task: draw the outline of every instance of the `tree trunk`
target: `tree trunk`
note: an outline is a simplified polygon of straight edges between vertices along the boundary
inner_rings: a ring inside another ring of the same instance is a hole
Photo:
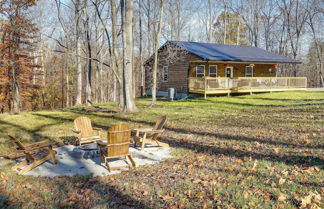
[[[77,75],[76,94],[76,105],[81,105],[82,103],[82,72],[81,57],[80,59],[81,53],[81,49],[80,30],[80,24],[79,26],[80,20],[80,15],[79,17],[80,9],[80,0],[76,0],[75,7],[75,18],[76,26],[75,24],[76,43],[76,61]]]
[[[152,73],[153,81],[151,92],[152,94],[152,99],[151,106],[155,105],[156,104],[156,100],[157,82],[157,78],[158,58],[158,44],[161,31],[162,25],[163,11],[166,0],[161,0],[160,12],[159,16],[159,20],[158,27],[156,33],[154,47],[154,64]]]
[[[139,11],[139,35],[140,37],[139,44],[140,62],[141,80],[141,90],[140,95],[143,96],[145,95],[145,71],[143,65],[143,59],[142,55],[143,51],[142,40],[142,19],[141,15],[142,9],[142,0],[140,0],[138,1]]]
[[[123,69],[120,67],[119,66],[118,61],[119,57],[119,53],[117,48],[118,46],[117,39],[118,39],[117,35],[118,35],[117,16],[115,1],[114,0],[110,0],[111,6],[111,12],[112,32],[112,46],[113,52],[111,58],[112,62],[112,66],[113,71],[114,69],[118,71],[118,74],[119,78],[116,77],[118,82],[119,88],[119,107],[122,108],[123,108],[124,104],[124,93],[123,89],[124,84],[123,75]],[[122,0],[121,3],[123,3]]]
[[[133,52],[133,0],[127,0],[125,1],[125,5],[123,5],[124,1],[122,0],[121,0],[122,6],[122,10],[124,10],[124,12],[122,12],[123,18],[124,16],[122,23],[123,31],[123,42],[124,52],[123,50],[124,56],[123,66],[124,90],[124,104],[123,111],[126,112],[133,112],[137,111],[137,107],[136,107],[132,92],[133,70],[133,64],[132,60]]]
[[[87,49],[88,57],[87,62],[86,81],[86,104],[87,106],[91,106],[92,104],[92,53],[90,33],[89,21],[88,8],[87,4],[87,0],[84,0],[84,21],[85,33],[86,37]]]
[[[70,101],[69,86],[69,72],[67,67],[66,72],[66,107],[70,107]]]

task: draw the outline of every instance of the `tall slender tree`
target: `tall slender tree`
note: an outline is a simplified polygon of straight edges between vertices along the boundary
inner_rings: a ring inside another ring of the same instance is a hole
[[[26,11],[29,7],[35,4],[35,2],[26,0],[22,1],[6,0],[8,1],[2,2],[2,7],[0,11],[1,17],[2,40],[0,44],[0,61],[1,65],[0,70],[0,88],[3,99],[3,101],[7,101],[7,106],[10,113],[20,113],[22,105],[28,98],[28,95],[31,95],[31,91],[35,90],[37,87],[35,79],[34,68],[38,67],[36,64],[34,55],[37,49],[35,43],[37,38],[36,33],[38,30],[36,26],[27,18]]]

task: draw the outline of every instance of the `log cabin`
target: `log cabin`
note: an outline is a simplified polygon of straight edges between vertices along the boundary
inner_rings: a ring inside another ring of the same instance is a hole
[[[158,85],[157,96],[167,96],[169,88],[175,88],[177,93],[177,97],[183,98],[190,94],[201,94],[206,98],[207,95],[215,95],[239,93],[268,92],[278,91],[305,90],[307,86],[307,81],[306,77],[277,77],[277,72],[279,64],[300,64],[300,61],[283,56],[255,47],[249,46],[229,45],[194,42],[172,41],[168,41],[158,49]],[[154,54],[144,63],[146,78],[147,95],[150,95],[150,84],[154,60]]]

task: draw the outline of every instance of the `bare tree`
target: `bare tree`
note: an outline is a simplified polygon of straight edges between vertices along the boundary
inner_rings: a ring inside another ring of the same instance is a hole
[[[316,28],[320,28],[320,24],[319,27],[317,27],[315,26],[316,16],[317,18],[320,14],[321,16],[321,9],[317,6],[319,6],[319,2],[315,0],[316,1],[313,1],[311,5],[307,10],[308,15],[308,19],[307,22],[311,29],[314,43],[316,51],[318,61],[318,65],[316,65],[318,73],[319,80],[320,86],[321,84],[323,88],[324,87],[324,83],[323,76],[322,72],[323,68],[322,53],[320,49],[319,40],[317,36],[317,32]],[[319,22],[323,21],[323,17]]]
[[[152,74],[153,72],[153,82],[151,91],[152,93],[152,99],[151,106],[155,105],[156,103],[156,97],[157,81],[157,77],[158,59],[158,45],[161,32],[162,25],[163,11],[166,0],[160,0],[160,7],[159,16],[159,20],[155,37],[154,50],[154,64]]]
[[[290,46],[292,51],[293,57],[295,60],[297,57],[299,52],[300,42],[301,37],[305,27],[306,21],[308,17],[307,9],[308,7],[309,0],[308,0],[302,4],[300,1],[290,0],[282,0],[283,5],[282,6],[285,15],[284,16],[286,22],[287,32],[289,39]],[[297,65],[294,65],[294,76],[298,76],[297,75],[298,68]]]
[[[81,4],[80,0],[75,0],[74,6],[75,12],[75,28],[76,50],[75,55],[76,53],[76,62],[77,74],[76,101],[76,105],[78,105],[82,104],[82,75],[81,56],[81,42],[80,31],[81,7],[80,3]]]
[[[123,93],[124,98],[123,111],[126,112],[133,112],[137,111],[137,107],[136,107],[132,92],[133,91],[132,87],[133,81],[132,83],[133,77],[133,0],[121,0],[121,7],[122,23],[123,45],[123,79],[124,83],[123,88],[124,92]]]

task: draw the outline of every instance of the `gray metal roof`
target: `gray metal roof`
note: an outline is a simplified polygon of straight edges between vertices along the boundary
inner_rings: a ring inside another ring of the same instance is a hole
[[[284,56],[269,52],[265,50],[255,47],[250,46],[230,45],[217,44],[196,42],[173,41],[169,41],[165,44],[173,44],[185,48],[189,52],[200,57],[204,60],[209,61],[224,61],[247,62],[251,62],[274,63],[291,63],[300,64],[301,62],[297,60]]]

